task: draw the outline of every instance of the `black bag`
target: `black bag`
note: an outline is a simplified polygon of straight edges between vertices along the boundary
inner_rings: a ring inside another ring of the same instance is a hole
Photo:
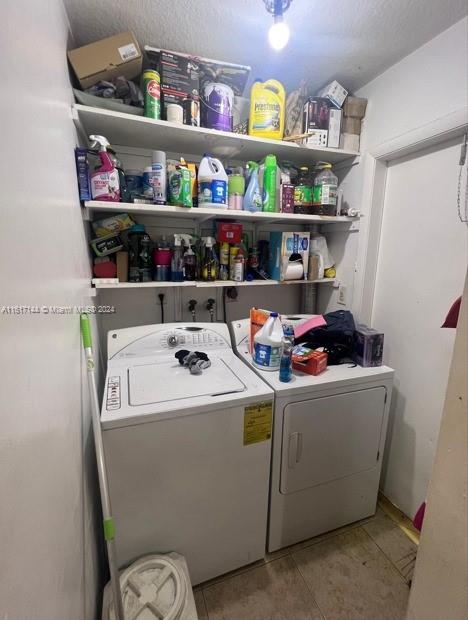
[[[318,327],[307,332],[297,341],[313,348],[323,347],[324,351],[328,353],[328,365],[336,365],[352,358],[355,327],[354,319],[351,312],[344,310],[341,310],[325,314],[326,326]]]

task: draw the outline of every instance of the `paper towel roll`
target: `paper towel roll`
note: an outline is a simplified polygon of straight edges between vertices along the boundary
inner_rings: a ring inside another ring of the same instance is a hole
[[[302,279],[304,272],[303,264],[299,261],[295,261],[293,262],[289,262],[288,266],[287,266],[284,279],[287,280],[295,280]]]

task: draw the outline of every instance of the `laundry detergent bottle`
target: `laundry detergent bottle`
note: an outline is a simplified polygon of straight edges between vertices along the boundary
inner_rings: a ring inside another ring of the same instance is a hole
[[[279,81],[270,79],[265,82],[256,81],[252,86],[251,91],[251,97],[249,123],[248,131],[249,135],[265,138],[282,140],[284,132],[285,114],[286,100],[285,89]]]
[[[252,212],[257,212],[262,210],[263,204],[258,175],[258,164],[255,164],[255,168],[251,163],[251,171],[247,188],[243,201],[243,209]]]
[[[262,197],[263,201],[263,211],[270,212],[277,212],[277,198],[278,172],[276,156],[274,155],[266,155],[263,174],[263,193]]]
[[[253,364],[263,370],[272,371],[276,371],[280,368],[283,344],[283,340],[284,334],[281,322],[277,313],[273,312],[264,325],[254,336],[253,357]]]
[[[199,208],[217,208],[228,209],[228,177],[220,160],[214,157],[209,154],[205,154],[199,165],[198,174],[198,204]]]
[[[89,135],[92,150],[98,148],[98,153],[101,163],[99,167],[90,174],[91,194],[93,200],[120,202],[120,192],[119,173],[107,149],[111,145],[104,136],[98,135]]]

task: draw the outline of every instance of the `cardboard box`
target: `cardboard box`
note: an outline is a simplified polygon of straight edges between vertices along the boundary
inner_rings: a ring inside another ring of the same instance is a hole
[[[127,251],[120,251],[116,253],[116,259],[117,277],[120,282],[128,282],[129,264],[129,255]]]
[[[302,145],[310,148],[317,147],[326,147],[328,143],[328,130],[313,129],[309,131],[309,136],[303,139],[302,141]]]
[[[328,130],[329,118],[330,102],[328,99],[321,97],[314,97],[308,99],[305,103],[303,109],[303,133],[316,129],[323,130]]]
[[[310,232],[290,232],[274,231],[270,233],[268,271],[270,278],[284,282],[287,269],[291,255],[296,254],[301,257],[303,266],[303,276],[301,279],[307,279],[308,271],[309,254],[310,236]]]
[[[343,133],[359,135],[361,134],[361,118],[347,117],[345,115],[343,122]]]
[[[329,111],[328,137],[327,142],[327,146],[331,148],[339,148],[340,138],[342,119],[342,110],[331,107]]]
[[[317,96],[327,98],[334,105],[341,109],[349,92],[343,87],[335,80],[323,88],[319,92]]]
[[[340,136],[342,117],[342,110],[336,107],[328,98],[322,97],[316,97],[308,99],[304,105],[303,112],[303,133],[311,134],[303,140],[303,145],[310,147],[325,147],[338,148]]]
[[[280,206],[280,211],[284,213],[294,213],[294,185],[290,183],[281,183]]]
[[[66,54],[83,89],[89,88],[101,80],[108,80],[120,76],[130,79],[137,77],[141,73],[142,65],[142,54],[135,36],[130,32],[125,32],[70,51]]]
[[[384,337],[384,334],[359,323],[354,334],[354,353],[353,358],[355,362],[364,367],[374,367],[382,365]]]
[[[160,49],[149,46],[145,46],[145,52],[151,68],[156,70],[160,73],[161,83],[161,94],[163,110],[162,117],[166,118],[167,105],[173,103],[184,106],[184,100],[190,95],[194,100],[199,101],[200,85],[200,64],[198,59],[189,55]]]
[[[362,119],[365,115],[367,104],[367,99],[363,98],[348,96],[345,102],[343,110],[346,117],[350,117]]]
[[[225,222],[219,222],[219,220],[216,224],[217,228],[216,233],[216,240],[220,243],[226,242],[232,244],[237,244],[241,242],[242,238],[242,233],[243,229],[242,224],[237,223]]]
[[[77,174],[77,178],[79,191],[79,198],[84,201],[91,200],[92,196],[91,197],[90,177],[87,153],[88,149],[77,147],[75,150],[75,158]]]
[[[316,376],[326,370],[328,362],[328,356],[326,352],[311,349],[302,345],[294,346],[292,357],[292,366],[295,370]]]
[[[344,150],[349,151],[359,152],[360,142],[360,136],[355,134],[341,133],[340,140],[340,148]]]

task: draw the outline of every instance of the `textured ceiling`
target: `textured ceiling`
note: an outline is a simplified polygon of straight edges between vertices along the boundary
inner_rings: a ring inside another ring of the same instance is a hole
[[[272,19],[267,13],[261,0],[64,0],[77,46],[129,29],[134,32],[141,45],[150,44],[164,48],[252,66],[252,76],[265,79],[275,77],[283,82],[288,89],[295,87],[303,76],[308,80],[312,91],[335,77],[352,92],[381,73],[387,68],[460,19],[467,13],[467,0],[294,0],[285,16],[292,32],[288,46],[280,52],[275,52],[268,46],[267,33]]]

